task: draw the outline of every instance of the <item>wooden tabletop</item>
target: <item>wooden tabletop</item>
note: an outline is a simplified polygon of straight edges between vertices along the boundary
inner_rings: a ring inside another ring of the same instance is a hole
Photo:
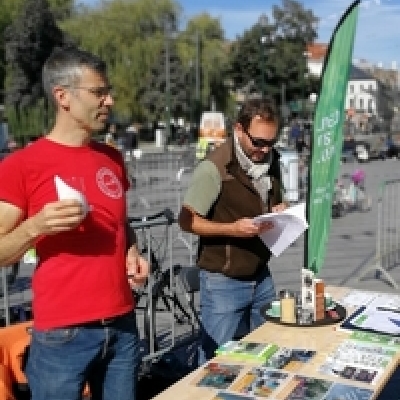
[[[396,368],[399,362],[399,355],[395,356],[385,369],[384,373],[375,385],[318,373],[319,368],[325,361],[327,356],[333,352],[342,341],[350,336],[351,332],[339,329],[339,324],[314,327],[293,327],[271,322],[266,323],[246,336],[244,340],[248,341],[266,343],[273,343],[283,347],[312,350],[318,353],[308,362],[303,364],[300,370],[296,371],[297,374],[339,382],[345,384],[374,390],[374,399],[379,394]],[[156,400],[193,400],[212,400],[217,393],[217,389],[195,386],[202,368],[199,368],[162,392],[153,399]],[[334,300],[338,302],[352,289],[343,287],[328,287],[327,291],[332,294]],[[249,371],[254,364],[246,362],[240,376]],[[214,358],[214,361],[236,363],[229,359],[219,356]],[[349,309],[348,314],[353,310]]]

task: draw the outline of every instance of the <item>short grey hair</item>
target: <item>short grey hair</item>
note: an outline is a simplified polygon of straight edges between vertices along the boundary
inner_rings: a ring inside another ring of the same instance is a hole
[[[72,86],[78,83],[82,75],[84,69],[88,68],[98,73],[103,76],[106,76],[107,69],[105,62],[98,57],[86,51],[84,51],[74,47],[66,47],[64,48],[55,48],[45,63],[42,70],[42,81],[43,89],[48,99],[54,103],[54,100],[52,91],[55,86]]]

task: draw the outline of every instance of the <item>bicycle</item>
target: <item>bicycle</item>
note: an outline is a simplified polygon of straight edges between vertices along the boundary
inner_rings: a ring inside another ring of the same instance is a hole
[[[162,264],[166,261],[167,253],[167,249],[165,244],[161,242],[157,242],[150,231],[152,227],[161,226],[165,226],[166,231],[163,236],[164,240],[168,241],[168,229],[176,220],[174,214],[170,209],[167,208],[162,211],[152,215],[148,215],[140,217],[129,217],[128,222],[131,227],[140,232],[138,236],[138,247],[141,254],[147,258],[150,266],[150,276],[143,288],[134,291],[134,295],[137,305],[144,296],[145,300],[143,317],[144,327],[144,337],[148,345],[150,354],[154,354],[160,350],[160,346],[157,340],[157,333],[156,316],[157,312],[167,312],[174,313],[173,318],[177,323],[182,324],[191,320],[191,316],[182,303],[173,288],[173,281],[179,274],[182,267],[179,265],[174,265],[167,269],[162,269]],[[160,308],[160,302],[163,307],[164,308]]]
[[[371,210],[372,202],[371,196],[367,192],[365,188],[365,173],[362,169],[357,169],[350,175],[346,174],[342,175],[342,178],[350,178],[350,183],[347,185],[342,181],[337,180],[336,182],[332,206],[332,217],[342,217],[349,211],[357,210],[364,212]]]

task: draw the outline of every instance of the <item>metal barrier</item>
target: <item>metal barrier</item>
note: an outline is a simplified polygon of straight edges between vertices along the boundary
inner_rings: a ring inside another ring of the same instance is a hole
[[[10,304],[8,288],[7,273],[7,269],[8,268],[5,267],[1,268],[2,291],[3,301],[3,305],[2,307],[4,311],[4,315],[5,321],[6,326],[10,325]]]
[[[182,205],[182,201],[188,187],[192,174],[194,167],[183,167],[177,172],[176,177],[176,215],[178,215],[181,209]],[[176,235],[174,235],[174,243],[176,247],[176,242],[181,242],[184,246],[184,248],[188,251],[189,257],[189,265],[194,265],[195,260],[195,256],[197,241],[198,240],[197,236],[189,233],[183,232],[178,225]]]
[[[152,265],[152,252],[160,264],[166,261],[166,268],[169,272],[170,293],[174,292],[175,288],[173,272],[172,249],[172,244],[170,232],[170,222],[163,217],[153,221],[147,221],[144,217],[143,222],[132,222],[130,225],[134,228],[137,233],[139,249],[147,248],[147,254],[149,265]],[[153,323],[154,319],[152,313],[157,304],[153,304],[154,300],[153,291],[157,284],[155,274],[149,274],[146,293],[147,299],[147,303],[145,308],[136,307],[136,310],[144,309],[144,313],[150,312],[149,318],[145,319],[145,323],[149,323],[148,330],[148,338],[149,344],[148,353],[143,357],[142,362],[150,361],[158,357],[172,349],[175,344],[175,338],[174,303],[171,304],[171,311],[169,317],[169,328],[171,332],[171,341],[170,345],[158,350],[154,340],[156,333],[156,328]],[[163,260],[161,256],[157,253],[160,249],[154,248],[153,235],[152,231],[157,227],[165,227],[164,237],[167,256],[167,260]],[[163,266],[159,265],[160,269]],[[138,234],[140,232],[143,234]]]
[[[189,168],[194,166],[195,160],[195,156],[194,149],[190,148],[185,150],[165,153],[145,153],[138,157],[134,157],[128,164],[128,170],[132,180],[132,189],[129,194],[129,215],[138,215],[143,214],[145,210],[153,212],[161,211],[167,207],[171,209],[176,213],[179,212],[176,201],[177,179],[176,180],[177,172],[183,168]]]
[[[144,306],[140,304],[135,308],[139,313],[143,310],[144,324],[144,330],[148,345],[148,353],[142,357],[142,362],[145,369],[147,364],[167,353],[176,345],[178,337],[176,327],[180,317],[180,313],[185,313],[187,304],[180,301],[184,298],[177,289],[177,275],[175,251],[174,243],[177,239],[172,236],[176,225],[174,218],[164,214],[156,219],[147,221],[144,216],[141,222],[131,221],[130,225],[136,230],[139,250],[146,249],[145,253],[150,265],[157,263],[157,270],[153,271],[149,276],[145,294],[146,302]],[[163,310],[157,309],[157,304],[164,304]],[[162,336],[162,346],[155,342]],[[166,341],[165,331],[170,335],[170,340]],[[156,325],[162,321],[161,329]],[[189,247],[185,246],[184,250],[189,252]],[[159,318],[164,314],[166,318]]]
[[[400,179],[385,180],[381,186],[378,200],[377,221],[376,252],[372,263],[366,266],[357,277],[359,281],[370,272],[375,272],[375,278],[379,279],[381,274],[394,288],[398,289],[399,286],[389,273],[390,270],[397,266],[400,262]]]

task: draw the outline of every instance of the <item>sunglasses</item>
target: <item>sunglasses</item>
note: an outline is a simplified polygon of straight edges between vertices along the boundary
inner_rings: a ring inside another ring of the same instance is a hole
[[[277,139],[276,138],[272,139],[268,139],[256,138],[252,136],[244,129],[242,129],[246,134],[250,140],[253,146],[253,147],[258,148],[271,147],[275,145],[277,141]]]

